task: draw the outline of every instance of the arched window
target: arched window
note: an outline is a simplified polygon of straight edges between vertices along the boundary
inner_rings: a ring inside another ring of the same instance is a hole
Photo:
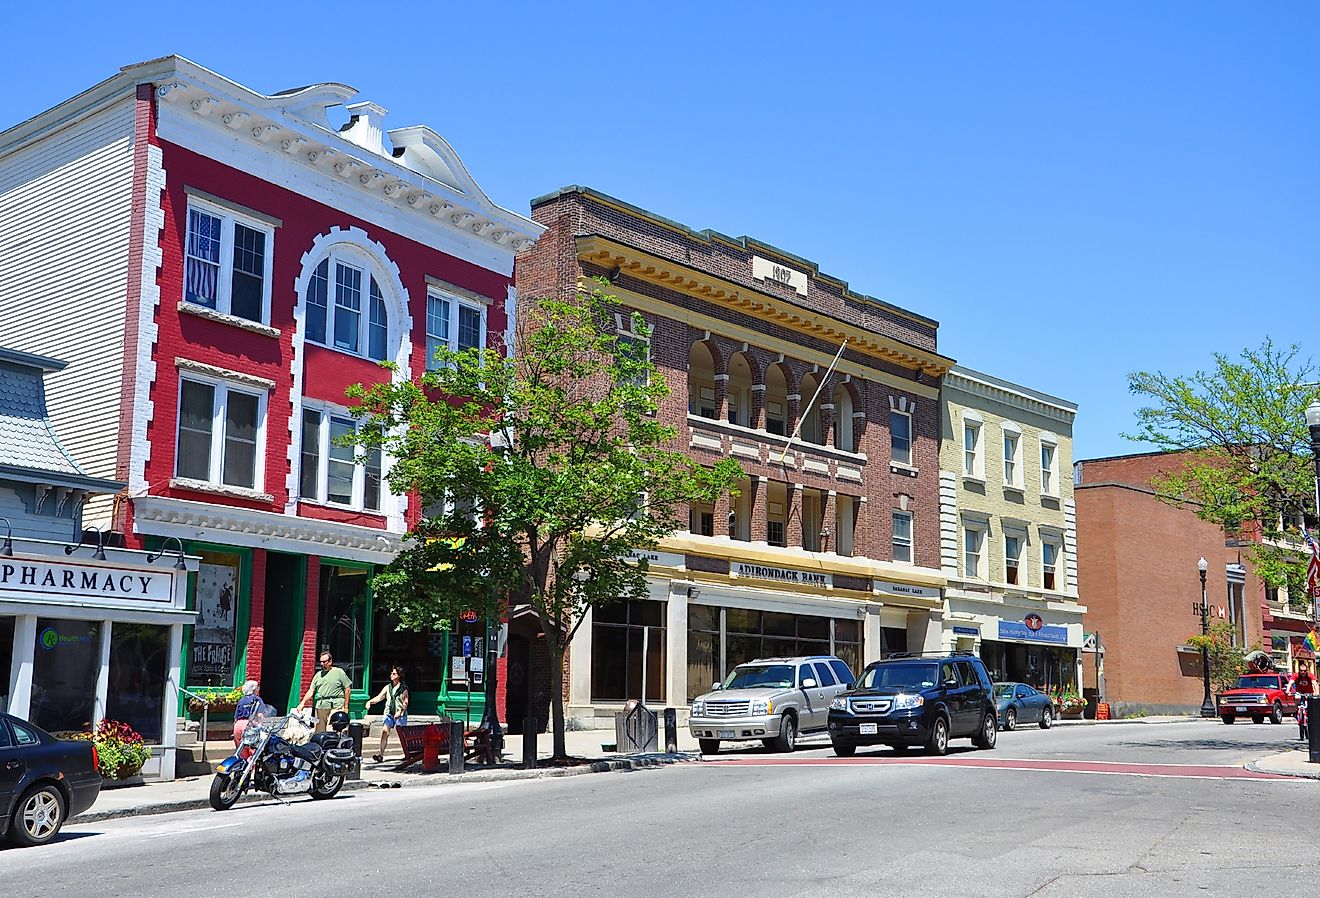
[[[688,409],[690,414],[710,419],[719,418],[719,409],[716,403],[714,360],[709,348],[703,343],[697,341],[690,349],[687,375],[689,400]]]
[[[378,361],[390,359],[390,329],[387,309],[380,285],[369,261],[361,255],[345,247],[336,247],[316,266],[308,283],[306,299],[306,321],[307,339],[312,342]]]
[[[834,444],[835,448],[851,452],[856,452],[856,446],[854,441],[853,418],[854,409],[851,395],[847,388],[840,384],[833,393],[834,415],[835,420],[834,431]]]
[[[805,375],[802,380],[800,388],[802,414],[801,419],[800,437],[805,442],[816,444],[821,444],[823,440],[823,435],[821,431],[819,406],[821,399],[815,395],[819,385],[813,375]]]
[[[787,424],[788,418],[787,394],[788,395],[787,381],[782,365],[774,364],[767,369],[765,379],[765,407],[764,430],[772,434],[788,436]]]
[[[750,428],[753,424],[751,418],[751,388],[753,381],[752,369],[745,354],[738,352],[730,358],[728,366],[727,405],[728,411],[727,416],[730,423]]]

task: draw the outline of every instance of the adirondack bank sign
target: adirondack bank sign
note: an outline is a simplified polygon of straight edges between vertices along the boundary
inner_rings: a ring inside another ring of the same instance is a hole
[[[67,602],[70,598],[91,604],[129,606],[145,603],[157,605],[172,605],[174,601],[173,569],[159,570],[99,565],[94,566],[12,558],[0,558],[0,597],[13,601]]]
[[[750,578],[773,581],[793,585],[826,588],[832,587],[832,575],[828,573],[803,571],[741,562],[737,562],[732,565],[732,575],[737,578]]]

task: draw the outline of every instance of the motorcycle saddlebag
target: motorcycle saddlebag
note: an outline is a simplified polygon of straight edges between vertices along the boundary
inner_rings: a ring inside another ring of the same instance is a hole
[[[345,775],[350,774],[355,758],[352,748],[333,748],[324,752],[321,761],[323,767],[333,775]]]

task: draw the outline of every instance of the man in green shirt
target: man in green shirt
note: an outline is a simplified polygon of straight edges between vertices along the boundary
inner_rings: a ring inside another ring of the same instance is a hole
[[[306,694],[296,708],[300,711],[310,703],[315,708],[316,718],[315,732],[326,732],[329,715],[338,709],[348,712],[351,687],[350,678],[344,670],[333,666],[333,657],[328,651],[320,655],[320,669],[313,677]]]

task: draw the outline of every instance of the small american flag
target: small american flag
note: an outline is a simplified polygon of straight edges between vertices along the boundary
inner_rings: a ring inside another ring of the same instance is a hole
[[[1320,599],[1320,546],[1305,527],[1302,527],[1302,533],[1311,554],[1308,564],[1306,578],[1308,595],[1314,600]]]

